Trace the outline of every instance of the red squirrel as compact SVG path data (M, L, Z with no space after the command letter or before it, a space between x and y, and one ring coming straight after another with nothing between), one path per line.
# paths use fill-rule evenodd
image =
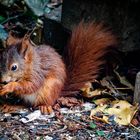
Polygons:
M54 105L57 99L62 95L69 95L77 93L87 82L93 82L99 75L100 66L106 62L103 59L103 57L108 51L111 47L116 45L116 38L108 29L104 28L102 24L90 23L85 23L81 22L73 31L70 40L66 49L67 49L65 57L65 64L61 57L52 47L45 45L36 46L26 37L16 43L15 42L8 45L0 54L0 72L1 76L0 80L2 83L6 83L0 90L0 95L4 95L8 93L14 92L18 96L23 99L26 104L29 104L34 107L39 107L42 113L48 112L49 108Z

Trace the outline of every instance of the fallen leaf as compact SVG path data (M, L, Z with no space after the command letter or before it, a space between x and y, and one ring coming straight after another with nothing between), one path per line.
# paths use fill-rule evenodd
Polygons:
M87 98L93 98L94 97L102 94L102 90L100 89L96 89L96 90L88 92L86 91L82 93L83 96Z
M100 98L102 99L93 100L93 102L97 105L103 106L102 105L112 102L111 101L111 99L109 98Z
M99 105L94 109L91 111L90 118L95 120L95 115L96 117L96 118L100 118L97 120L103 120L105 122L109 123L109 116L115 115L114 116L114 121L119 124L122 125L129 125L134 116L138 109L138 106L136 105L132 105L126 101L122 100L116 100L110 103L111 104L106 104L101 106ZM100 115L99 117L97 116L96 115L98 113L98 112L102 113L102 118Z
M90 117L90 119L100 121L106 123L108 123L108 121L105 117L104 119L104 115L103 118L92 115L94 116Z
M70 122L66 122L68 123L64 122L67 124L67 127L69 131L75 132L83 128L84 127L79 124L71 121Z
M90 119L101 121L107 123L109 122L105 120L107 119L103 119L104 111L106 109L107 105L103 105L105 106L98 106L92 110L91 109ZM102 113L100 115L96 115L99 113Z
M89 92L93 89L92 84L91 82L87 82L81 90L81 91L89 93L87 92Z
M93 88L92 83L88 82L87 82L83 88L81 89L83 97L89 98L93 98L93 97L101 95L103 91L104 90L99 88L95 89Z
M61 121L63 121L64 117L65 116L61 115L63 114L58 111L55 112L55 117Z
M57 102L53 107L54 110L59 111L61 107L60 106Z
M61 105L68 107L72 107L78 105L82 104L80 103L82 102L73 97L62 97L58 99L57 102Z

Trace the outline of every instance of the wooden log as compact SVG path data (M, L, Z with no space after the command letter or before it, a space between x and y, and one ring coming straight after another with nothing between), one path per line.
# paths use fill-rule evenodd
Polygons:
M134 95L133 103L140 103L140 72L138 72L136 76L135 86Z

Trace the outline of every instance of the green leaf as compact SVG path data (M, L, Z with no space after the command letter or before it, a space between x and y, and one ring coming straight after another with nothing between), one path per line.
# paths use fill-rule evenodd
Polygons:
M104 131L98 130L96 130L96 132L98 135L99 136L105 136L105 135Z
M95 124L91 122L90 123L90 128L95 129L96 128L96 124Z
M0 22L4 21L5 19L5 17L1 16L0 17Z

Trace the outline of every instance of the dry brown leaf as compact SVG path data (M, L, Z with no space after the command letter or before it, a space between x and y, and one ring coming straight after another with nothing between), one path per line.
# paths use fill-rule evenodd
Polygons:
M82 104L81 103L81 101L76 99L77 98L71 97L62 97L58 99L57 102L61 105L69 107L73 107L74 106Z
M111 102L111 99L109 98L103 98L95 100L94 99L94 103L97 105L103 106L101 105L103 105Z
M55 111L55 117L61 121L63 121L64 117L63 114L58 111Z
M96 90L89 92L83 92L82 96L83 95L85 97L89 98L93 98L94 97L102 94L102 90L100 89L96 89Z
M83 126L75 122L70 121L66 123L68 130L74 132L78 131L78 130L83 128Z
M103 122L108 122L109 124L109 116L115 115L114 116L114 121L119 124L122 125L129 125L134 116L138 109L138 105L133 106L129 103L127 101L121 100L115 100L117 101L113 101L110 105L112 107L110 107L106 104L102 106L100 106L100 105L96 107L96 108L91 111L90 117L91 119L96 118L93 116L97 116L95 115L99 112L103 114L102 119L105 121Z
M81 88L82 94L83 96L87 98L92 98L96 96L101 95L102 91L101 89L97 89L93 90L92 84L89 82L88 81L82 89Z
M93 116L95 115L89 117L91 118L89 119L101 121L105 123L108 123L108 120L103 117L101 118L102 117Z
M87 82L81 90L81 91L86 92L87 92L87 93L91 91L92 88L93 90L92 83L91 82Z

